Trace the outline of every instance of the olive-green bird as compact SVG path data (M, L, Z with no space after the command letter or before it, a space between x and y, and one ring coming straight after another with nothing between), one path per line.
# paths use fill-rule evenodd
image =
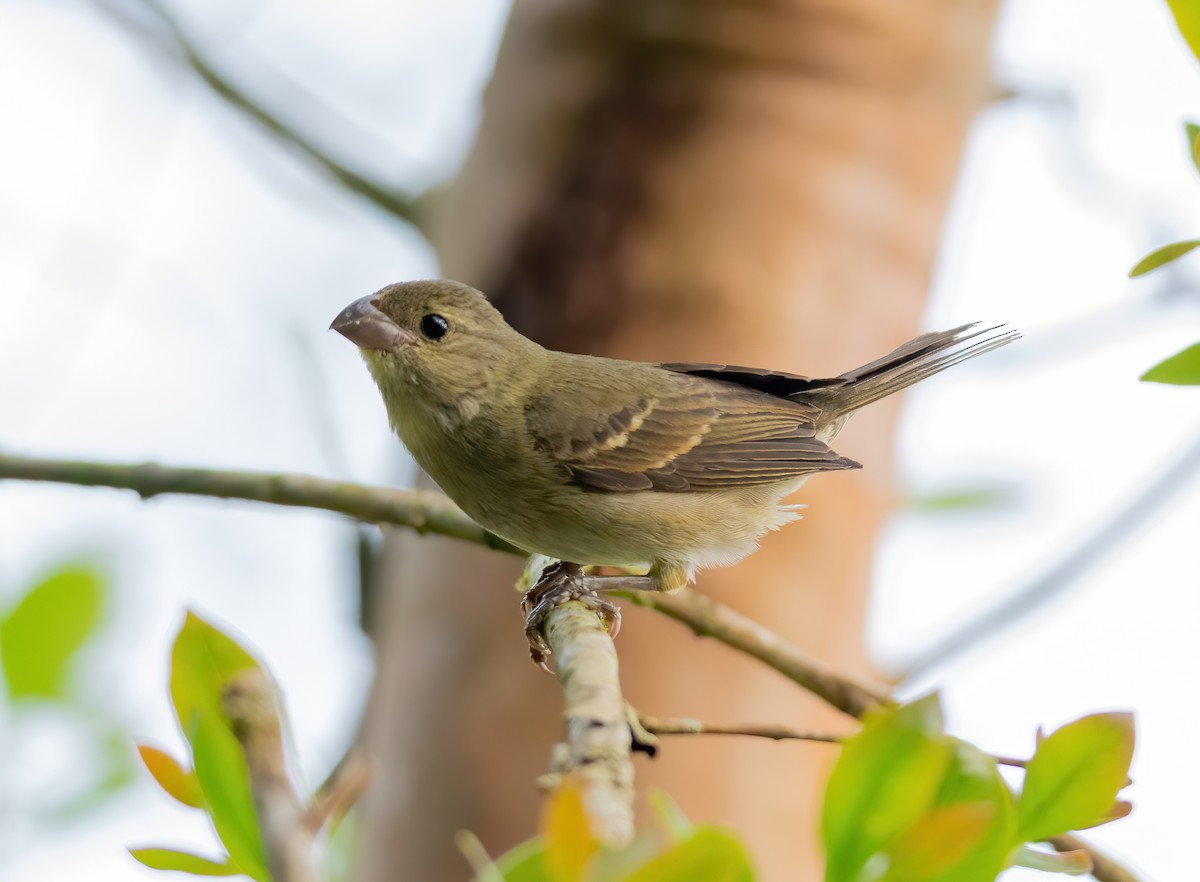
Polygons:
M648 569L645 577L588 577L592 587L648 588L670 592L686 586L700 567L731 564L754 551L761 536L799 517L793 507L779 504L813 473L861 467L828 446L853 411L963 361L1005 345L1020 336L1014 329L970 325L917 337L884 357L833 378L817 379L751 368L710 364L651 364L564 353L544 348L516 332L476 289L454 281L438 280L397 283L350 304L330 325L358 346L383 397L391 424L418 463L463 511L489 530L520 548L578 564Z

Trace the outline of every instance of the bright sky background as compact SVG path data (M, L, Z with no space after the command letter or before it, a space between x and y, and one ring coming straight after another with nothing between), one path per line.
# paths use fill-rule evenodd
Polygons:
M152 54L91 3L12 0L0 13L0 448L7 451L309 472L372 482L403 482L408 474L373 388L352 348L324 329L341 306L389 281L436 274L433 256L417 236L344 193L212 97L189 73ZM1200 182L1185 153L1181 120L1200 113L1200 74L1159 1L1020 0L1006 4L997 45L999 79L1023 96L984 113L972 136L926 324L934 329L977 318L1005 320L1024 330L1026 341L910 395L901 442L907 491L917 495L991 483L1014 487L1011 503L973 516L899 515L881 547L869 637L882 666L898 669L956 624L1026 583L1119 507L1200 432L1200 392L1137 384L1146 366L1200 338L1200 257L1144 281L1126 281L1127 268L1156 244L1200 234ZM302 767L318 779L343 751L370 676L369 648L354 624L353 528L329 515L174 498L145 503L117 492L6 483L0 487L0 606L66 555L101 560L119 592L106 640L88 664L86 684L134 732L173 748L178 742L165 695L165 649L187 605L234 624L260 649L286 690ZM1192 877L1197 760L1200 592L1195 545L1200 516L1200 482L1194 483L1126 544L1030 618L908 687L944 689L952 731L1000 753L1028 754L1037 724L1052 728L1088 709L1135 707L1140 721L1132 816L1094 837L1154 880ZM306 130L328 149L394 183L417 188L450 175L469 143L505 9L500 0L408 4L294 2L290 4L190 3L183 14L233 74L253 82L302 129L316 118L259 59L303 85L370 135ZM22 811L80 771L68 723L48 713L33 726L0 719L0 876L17 880L154 878L124 855L124 844L176 844L212 852L212 834L143 781L96 818L48 833ZM1046 877L1014 870L1011 881Z

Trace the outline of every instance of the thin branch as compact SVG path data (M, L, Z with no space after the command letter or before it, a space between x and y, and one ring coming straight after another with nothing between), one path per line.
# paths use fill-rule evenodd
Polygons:
M435 533L518 555L523 552L476 524L440 493L418 490L396 490L317 478L301 474L167 467L153 463L121 464L47 459L0 454L0 478L129 489L146 499L165 494L182 494L227 499L239 499L279 505L320 509L340 513L363 521L407 527L421 533Z
M544 626L545 637L553 654L555 674L564 688L567 749L558 751L554 772L569 775L581 783L583 804L594 836L605 845L621 847L631 842L634 834L632 740L619 680L617 654L607 628L597 613L578 601L566 601L548 612Z
M995 636L1040 608L1098 565L1128 541L1160 511L1186 488L1200 471L1200 439L1187 448L1127 504L1117 507L1111 517L1050 565L1039 575L995 606L964 623L907 664L900 679L907 681Z
M305 818L311 833L316 834L328 824L337 823L353 806L366 790L371 778L371 768L361 749L356 746L347 753L314 795Z
M314 834L303 807L287 773L284 759L280 720L273 687L262 671L251 669L227 686L222 697L222 707L243 750L269 870L274 882L317 882L312 857Z
M860 719L870 709L892 701L884 690L859 682L813 658L775 633L734 610L692 590L685 590L673 595L645 592L620 593L624 597L639 605L655 609L689 626L697 635L712 637L758 659L845 713Z
M1130 870L1075 835L1069 833L1047 840L1058 852L1083 851L1092 862L1091 875L1099 882L1139 882L1138 877Z
M729 735L757 737L775 740L799 740L824 743L839 744L843 741L843 737L830 734L796 730L785 726L777 725L738 724L732 725L716 724L690 718L666 717L657 717L639 714L637 720L645 730L654 736L679 735Z
M131 489L147 499L160 494L182 494L252 501L333 511L365 521L411 528L418 532L443 535L513 554L525 553L474 523L442 494L416 490L396 490L293 474L168 467L152 463L124 464L60 460L0 454L0 478ZM885 691L859 683L810 657L771 631L727 607L691 590L673 596L640 592L624 595L633 602L651 607L691 627L698 634L708 636L755 657L844 712L859 718L870 708L890 701Z
M137 0L155 18L181 59L213 92L234 108L267 130L270 134L300 150L347 189L363 197L394 216L421 229L419 200L373 181L337 160L254 98L242 87L220 72L167 8L154 0ZM106 0L99 0L98 5L143 39L149 29ZM351 123L341 118L331 108L320 106L322 121L315 128L325 131L345 132L354 128ZM310 96L305 97L310 107L319 104Z
M846 736L798 730L781 725L737 724L715 724L691 718L659 717L637 714L635 719L641 728L652 736L685 735L725 735L759 737L774 740L799 740L822 743L841 744L846 740ZM993 753L992 758L999 764L1019 768L1026 768L1028 760Z

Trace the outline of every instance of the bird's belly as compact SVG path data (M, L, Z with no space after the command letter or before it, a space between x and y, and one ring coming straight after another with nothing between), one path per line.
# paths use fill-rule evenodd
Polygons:
M800 479L783 484L705 492L677 493L650 491L627 493L596 493L572 487L556 487L553 494L534 496L516 490L492 499L476 497L483 503L468 511L479 523L516 545L531 551L581 564L633 567L651 565L660 561L676 562L688 568L730 564L753 552L761 535L797 518L796 512L779 506L779 499L799 486Z

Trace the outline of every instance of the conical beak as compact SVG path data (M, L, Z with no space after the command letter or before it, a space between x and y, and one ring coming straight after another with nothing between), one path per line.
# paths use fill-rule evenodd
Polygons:
M372 294L355 301L345 308L331 323L330 328L340 333L360 348L392 352L415 341L415 335L399 325L378 308L378 299Z

